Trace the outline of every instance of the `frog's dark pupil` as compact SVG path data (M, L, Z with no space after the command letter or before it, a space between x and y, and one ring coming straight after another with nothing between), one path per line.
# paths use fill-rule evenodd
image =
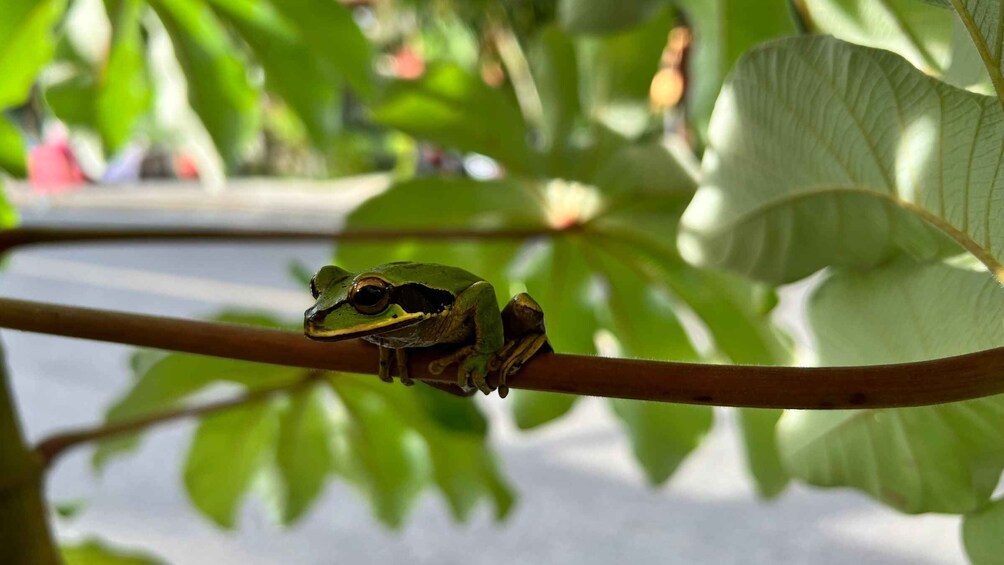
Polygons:
M383 287L372 285L359 287L353 297L355 304L362 306L373 306L379 303L386 291Z

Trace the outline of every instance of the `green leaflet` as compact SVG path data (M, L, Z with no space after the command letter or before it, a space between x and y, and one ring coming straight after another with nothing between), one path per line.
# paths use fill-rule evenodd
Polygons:
M996 173L1004 158L1004 112L993 98L958 90L926 76L895 55L825 37L805 37L782 40L754 50L740 62L719 99L703 164L704 182L684 216L679 246L687 259L702 266L727 268L774 283L796 280L830 264L863 268L880 264L903 250L917 257L935 257L958 252L960 244L1003 277L1004 227L991 221L1001 214L1004 201L993 196L1004 186L1004 176Z
M113 154L126 143L134 132L135 125L151 106L152 94L145 62L145 46L140 27L140 18L145 7L141 0L124 0L117 3L117 13L109 14L110 19L114 22L114 35L110 53L105 67L95 103L98 130L109 153Z
M654 17L665 4L666 0L626 0L614 3L603 0L559 0L557 14L558 21L563 28L571 32L588 34L592 33L601 34L610 33L640 25Z
M3 79L0 83L0 110L21 104L27 99L32 85L39 71L51 58L55 49L55 41L53 28L65 8L65 0L5 0L0 6L0 75Z
M65 565L164 565L163 561L147 555L131 551L125 551L112 547L97 539L90 539L73 545L63 545L60 549Z
M204 124L225 164L231 168L237 164L244 152L258 121L258 93L250 82L245 65L238 57L219 20L203 0L153 0L151 4L164 24L173 42L175 53L187 78L189 103Z
M693 83L688 90L688 113L701 137L706 139L709 119L723 81L741 55L758 43L795 33L795 28L790 16L786 0L674 0L693 25L694 41L689 66L700 71L693 74Z
M963 522L962 537L966 552L973 565L993 565L1000 562L1001 557L1004 553L1004 499L997 499L978 511L966 515Z
M976 400L908 409L815 412L789 411L779 424L779 448L791 474L818 486L852 486L901 511L963 513L977 509L988 500L1004 469L1004 395ZM820 364L843 365L894 363L950 356L1001 345L1004 340L1002 289L988 273L939 264L918 264L902 261L867 273L837 272L817 290L810 305L811 322L819 343Z
M487 86L481 79L454 65L442 64L431 68L420 78L414 81L394 81L374 109L374 118L378 123L399 129L413 136L434 142L444 147L486 154L499 160L514 172L525 173L532 169L527 143L526 125L514 102L501 91Z
M267 401L250 404L205 417L198 426L184 466L184 483L190 499L199 510L221 527L231 529L236 525L237 511L255 476L262 471L275 449L278 432L277 403Z

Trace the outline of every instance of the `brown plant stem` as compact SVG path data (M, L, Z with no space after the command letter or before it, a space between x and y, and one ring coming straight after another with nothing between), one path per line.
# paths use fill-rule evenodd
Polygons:
M265 241L396 241L410 239L433 241L479 239L522 239L545 236L575 230L577 226L558 229L536 228L492 230L457 229L351 230L336 232L316 230L279 230L178 227L105 228L77 227L22 227L0 231L0 252L23 246L46 244L136 243L225 241L229 243L259 243Z
M230 399L160 411L139 417L51 435L37 444L34 451L38 456L43 467L50 468L54 461L67 450L78 445L106 438L138 431L180 419L203 416L249 404L265 401L279 393L296 391L316 383L324 374L323 370L310 373L306 378L290 383L255 390Z
M6 365L0 352L0 555L2 563L16 565L58 565L61 560L53 543L47 517L47 506L43 494L43 467L38 458L25 443L8 383Z
M812 368L694 364L556 354L539 355L510 380L510 388L586 395L705 405L798 409L883 408L938 404L1004 393L1004 347L964 355L921 362L885 365ZM0 327L35 332L312 369L376 374L378 357L374 346L358 340L328 343L309 340L298 332L142 315L0 298ZM429 372L429 363L443 354L428 350L417 350L410 356L410 375L431 384L449 384L456 379L451 370L437 376Z

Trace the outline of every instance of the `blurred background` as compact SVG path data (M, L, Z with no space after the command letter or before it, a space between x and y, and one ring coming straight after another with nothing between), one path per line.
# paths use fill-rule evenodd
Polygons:
M776 289L682 264L675 250L676 224L693 193L715 100L725 76L743 52L762 41L791 35L862 28L883 38L896 27L840 2L495 0L5 0L0 15L0 60L19 57L6 92L0 86L0 160L8 200L25 226L144 226L300 229L477 227L487 229L541 225L553 231L594 221L639 249L637 262L619 265L617 242L593 252L582 241L426 244L419 238L393 244L264 243L136 243L32 248L11 254L0 282L2 296L186 318L219 318L294 326L311 300L303 279L332 260L354 269L398 259L435 260L463 266L493 281L502 300L526 288L543 303L558 351L714 362L809 364L819 361L804 305L819 276ZM475 399L471 425L442 424L432 411L405 422L387 449L372 430L392 425L386 409L367 422L351 410L352 393L392 405L405 393L361 388L329 394L349 410L325 412L331 438L348 430L346 450L319 439L307 451L328 451L305 494L265 455L239 477L229 474L229 452L193 471L192 454L213 423L186 421L155 429L127 459L113 447L103 456L81 448L59 462L47 484L61 541L94 540L175 564L442 563L830 563L939 564L964 562L957 519L937 514L910 516L878 504L863 492L790 485L771 438L780 413L752 415L724 409L664 412L652 407L531 395ZM29 440L38 440L55 431L182 403L224 397L252 384L243 366L168 366L184 356L155 356L121 346L4 331L13 384ZM164 377L203 379L189 390L164 392L166 401L140 401L138 391ZM241 482L231 501L209 502L192 473L210 476L210 490ZM932 37L928 55L937 63L951 51L950 32ZM638 278L645 271L669 281L667 293ZM292 397L275 403L276 421L298 406ZM337 462L338 454L365 462L363 471Z

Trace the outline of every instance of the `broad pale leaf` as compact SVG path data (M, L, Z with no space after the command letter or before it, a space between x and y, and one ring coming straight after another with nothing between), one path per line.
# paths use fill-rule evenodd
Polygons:
M955 10L964 25L969 32L974 44L983 60L995 89L1002 109L1004 109L1004 6L1000 0L947 0Z
M21 104L27 99L37 74L53 55L55 48L54 27L65 9L65 0L4 0L0 5L0 78L0 110Z
M899 54L918 67L930 73L938 73L944 70L948 64L953 33L953 13L937 6L921 4L915 0L808 0L805 5L814 23L822 31L849 42L888 50Z
M966 515L963 522L962 533L963 541L968 557L973 565L995 565L999 563L1004 555L1004 499L998 499L977 511Z
M152 0L151 3L171 37L176 55L187 78L189 102L204 124L223 160L229 168L235 166L244 152L257 123L259 95L250 82L245 64L239 59L236 47L232 44L216 16L203 0Z
M714 104L725 77L742 54L758 43L796 32L789 11L788 2L784 0L675 0L692 25L694 36L694 44L690 55L689 68L700 70L693 73L687 96L688 112L702 138L706 138L708 123Z
M526 125L516 103L503 92L486 85L480 78L455 65L441 64L429 69L421 78L413 81L397 81L388 86L386 93L374 109L374 120L384 125L402 130L410 135L439 144L443 147L485 154L499 160L514 172L526 173L532 170L529 151Z
M128 141L137 122L149 109L152 99L152 94L145 62L145 47L139 22L146 5L140 0L123 0L117 3L117 13L109 15L113 22L114 35L109 56L103 72L102 82L96 102L97 126L107 150L113 154Z
M687 259L702 266L727 268L770 282L794 281L828 265L871 267L904 250L920 258L957 253L959 244L1004 277L1004 224L992 222L1004 212L1004 199L996 197L1003 187L1004 112L993 98L959 90L926 76L900 57L886 51L851 45L829 37L801 37L778 41L754 50L740 62L717 103L703 166L704 182L684 216L679 247Z
M335 432L323 395L325 389L319 385L290 396L290 404L280 416L276 460L285 493L282 516L283 523L289 524L298 520L321 493L334 465L332 452L329 446L330 436Z
M787 411L779 427L779 446L788 468L794 475L818 486L852 486L904 512L969 512L985 504L1004 470L1004 395L977 400L909 409L811 412ZM820 363L827 365L894 363L950 356L1004 344L1004 290L987 272L963 269L937 263L923 265L902 261L867 273L837 272L817 290L810 304L810 317L819 345Z
M163 561L141 553L113 548L101 541L90 539L76 544L60 546L60 550L64 565L163 565Z

